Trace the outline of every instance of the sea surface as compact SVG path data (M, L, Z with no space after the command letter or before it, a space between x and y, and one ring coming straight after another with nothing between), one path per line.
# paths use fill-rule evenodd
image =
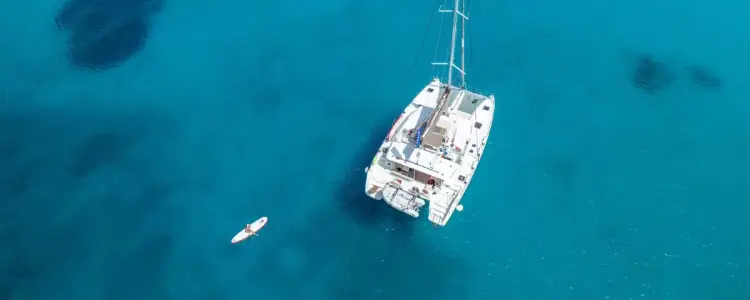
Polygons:
M750 1L586 0L469 0L466 78L470 87L496 95L497 107L490 142L463 204L446 227L434 228L425 218L413 219L364 196L364 171L397 114L433 77L446 74L429 63L445 60L448 21L451 15L436 13L441 0L328 0L324 1L186 0L6 0L0 2L0 300L20 299L266 299L270 300L527 299L750 299L750 69ZM270 222L258 236L235 246L228 242L247 223L266 215Z

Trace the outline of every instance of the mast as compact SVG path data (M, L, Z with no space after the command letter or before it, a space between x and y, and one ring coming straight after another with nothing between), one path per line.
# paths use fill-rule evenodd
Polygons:
M469 18L462 18L461 33L461 65L460 69L462 70L461 75L461 88L466 88L465 71L465 32L466 20ZM465 1L467 0L462 0L462 10L465 10Z
M429 130L435 123L444 110L444 106L450 94L453 81L453 70L455 69L460 73L461 79L461 84L457 87L461 88L465 88L464 53L465 40L464 31L465 24L468 18L462 11L464 8L464 0L454 0L454 5L452 10L439 9L439 12L444 13L452 13L453 15L452 29L449 62L436 62L432 65L447 65L449 69L447 83L445 87L446 91L438 100L437 106L428 120L420 128L424 127L424 130L418 130L418 136L420 132L421 134L419 141ZM458 17L462 18L461 27L461 67L457 66L455 62L457 33L459 24L458 21Z
M449 62L436 62L432 65L439 65L448 66L448 76L447 85L453 85L453 73L454 69L460 73L461 77L461 88L465 83L465 73L464 69L465 65L465 29L466 22L469 18L464 13L464 0L455 0L453 9L448 10L446 9L440 9L439 12L444 13L452 13L453 15L452 29ZM459 28L460 25L461 36L461 45L460 43L461 50L460 67L456 65L455 59L456 53L456 47L457 35ZM459 17L462 19L460 24L458 22Z
M455 0L453 11L453 21L451 38L451 42L449 62L450 67L448 74L448 82L447 80L448 85L452 85L452 72L455 65L455 48L457 29L458 14L458 10L459 0Z

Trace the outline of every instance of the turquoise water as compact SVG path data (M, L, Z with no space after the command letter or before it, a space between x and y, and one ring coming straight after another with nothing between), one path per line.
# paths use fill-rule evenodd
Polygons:
M750 295L750 221L744 216L750 207L748 90L750 7L737 1L483 1L471 2L467 79L474 88L495 93L498 104L490 144L460 211L445 228L433 228L426 219L414 220L363 196L365 168L394 118L433 75L430 64L437 36L431 32L421 46L427 24L438 24L434 1L164 1L101 13L115 19L143 21L151 29L145 37L133 34L111 38L139 51L125 51L112 45L86 48L97 37L84 29L61 31L55 23L64 0L1 1L0 7L0 184L0 299L659 299L748 299ZM266 215L270 223L256 238L236 246L228 242L246 223ZM635 85L645 54L658 63L644 72L664 79L651 91ZM689 75L697 68L710 74L715 84L700 84ZM70 64L89 65L111 63L96 73ZM83 50L69 50L68 42L79 41Z

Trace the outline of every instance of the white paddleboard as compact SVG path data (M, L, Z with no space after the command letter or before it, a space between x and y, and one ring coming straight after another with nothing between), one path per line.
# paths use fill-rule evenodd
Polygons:
M268 218L264 216L257 220L251 224L250 225L250 231L252 232L246 232L245 229L242 230L233 237L231 241L233 243L238 243L246 239L252 235L256 235L257 232L264 227L267 223Z

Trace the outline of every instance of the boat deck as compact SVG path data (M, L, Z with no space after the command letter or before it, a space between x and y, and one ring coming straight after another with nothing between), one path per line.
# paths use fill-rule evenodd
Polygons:
M430 127L422 142L422 147L417 147L415 135L419 126L430 118L445 90L437 79L426 86L407 107L389 134L390 139L385 140L368 172L367 194L376 199L385 197L379 192L389 184L397 184L400 190L429 201L430 220L439 225L445 225L460 201L473 175L485 146L491 128L494 112L494 97L483 95L453 87L440 116L435 116L434 122L435 126ZM432 177L438 179L441 183L434 187L421 177ZM393 206L409 214L414 215L401 208ZM396 168L406 168L399 173Z

